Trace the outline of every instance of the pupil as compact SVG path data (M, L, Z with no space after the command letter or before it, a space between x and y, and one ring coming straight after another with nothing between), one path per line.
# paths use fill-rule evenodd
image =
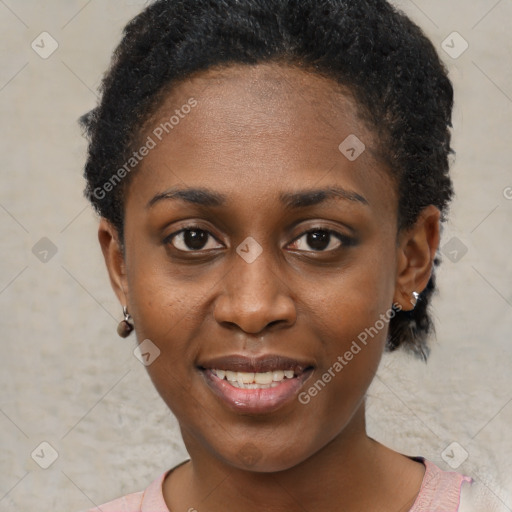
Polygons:
M308 233L308 239L307 241L309 246L316 250L323 250L329 245L330 237L330 233L323 231L319 231L315 232Z
M184 240L186 245L191 249L195 250L199 250L203 248L206 243L208 235L205 231L199 230L186 230L184 236Z

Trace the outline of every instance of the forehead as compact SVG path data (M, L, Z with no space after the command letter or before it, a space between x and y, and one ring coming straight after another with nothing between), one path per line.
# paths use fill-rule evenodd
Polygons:
M246 184L253 195L268 196L270 190L312 187L339 183L349 189L364 190L370 196L382 196L383 186L387 187L388 193L383 205L390 211L395 208L394 186L384 165L378 158L376 135L359 119L356 103L349 92L331 79L298 68L271 63L252 66L240 65L216 68L195 74L172 88L164 97L156 112L145 124L141 140L151 137L156 145L140 164L133 185L161 192L155 188L176 185L202 186L229 193ZM347 156L357 155L364 147L364 151L356 160L350 160ZM183 107L191 104L191 100L198 103L192 109Z
M184 126L172 131L178 142L180 135L188 137L192 130L197 137L219 138L221 142L232 137L239 141L253 141L267 137L280 136L289 140L299 139L307 132L309 136L318 135L324 138L330 133L337 139L347 130L365 137L369 151L374 149L374 136L358 117L358 110L349 90L331 79L303 69L273 62L254 65L242 65L220 66L195 74L172 88L165 96L156 113L146 125L146 130L168 118L193 95L200 103L199 115L192 115ZM320 133L311 132L310 128L321 128Z

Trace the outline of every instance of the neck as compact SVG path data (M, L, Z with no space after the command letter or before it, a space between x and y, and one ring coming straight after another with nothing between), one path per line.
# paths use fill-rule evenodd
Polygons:
M164 487L164 496L171 510L207 510L213 512L229 510L242 509L248 512L267 510L283 512L295 509L318 510L333 510L333 504L338 503L335 509L355 511L364 510L388 510L388 508L379 508L381 503L391 500L395 510L405 510L403 495L399 497L389 490L389 485L396 487L397 480L404 486L404 465L406 461L418 469L418 464L386 448L367 436L365 426L364 403L343 431L314 455L287 470L271 473L253 472L236 468L201 450L183 433L192 461L178 469L179 473L166 480ZM407 503L416 496L414 490L422 482L417 471Z

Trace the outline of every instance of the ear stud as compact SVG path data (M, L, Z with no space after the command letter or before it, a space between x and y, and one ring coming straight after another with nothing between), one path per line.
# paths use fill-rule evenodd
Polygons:
M413 297L414 298L410 300L410 303L415 307L419 299L420 295L418 292L414 291L412 293Z

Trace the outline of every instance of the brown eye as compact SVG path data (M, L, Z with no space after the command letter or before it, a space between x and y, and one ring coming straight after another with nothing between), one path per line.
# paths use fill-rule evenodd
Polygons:
M340 233L331 230L323 229L315 229L307 232L302 235L293 242L294 249L318 252L329 252L337 249L342 246L352 245L354 240Z
M177 250L185 252L202 251L208 243L210 239L215 240L213 236L208 231L194 227L188 227L190 228L185 228L169 236L165 241L165 242L173 245ZM217 244L212 247L206 247L208 249L218 248Z

